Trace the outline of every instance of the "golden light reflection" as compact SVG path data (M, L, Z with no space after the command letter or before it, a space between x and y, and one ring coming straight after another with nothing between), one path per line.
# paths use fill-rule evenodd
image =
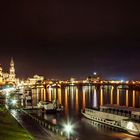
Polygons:
M44 99L44 88L41 88L41 101L45 100Z
M40 89L38 87L36 90L37 98L37 102L39 102L40 98Z
M103 89L101 87L100 92L100 105L103 106Z
M68 113L68 90L69 89L65 88L65 115L69 114Z
M37 104L37 98L36 89L32 89L32 106L36 106Z
M62 99L61 88L58 88L58 100L59 104L62 104Z
M126 107L130 106L129 105L128 101L129 103L129 101L128 97L129 99L128 94L128 90L126 90Z
M83 87L83 96L82 100L83 98L82 103L82 107L84 110L86 105L85 100L85 89Z
M113 104L113 93L114 87L112 86L111 91L110 102L112 106Z
M134 108L135 108L135 92L136 94L135 90L133 90L133 94L132 101L133 99L132 103Z
M76 107L76 111L78 114L79 110L79 106L78 93L78 88L76 88L76 105L75 103Z
M54 88L53 91L53 100L56 100L56 88Z
M120 103L120 92L118 87L117 89L117 104L119 107Z
M47 97L46 93L46 89L44 89L44 101L46 101L46 95Z
M48 100L51 101L52 101L52 88L49 88L48 91Z

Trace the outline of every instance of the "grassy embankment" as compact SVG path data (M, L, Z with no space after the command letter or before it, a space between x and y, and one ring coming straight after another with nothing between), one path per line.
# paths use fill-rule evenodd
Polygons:
M0 140L33 140L33 138L25 129L21 127L19 123L11 116L9 112L5 107L5 106L0 104Z

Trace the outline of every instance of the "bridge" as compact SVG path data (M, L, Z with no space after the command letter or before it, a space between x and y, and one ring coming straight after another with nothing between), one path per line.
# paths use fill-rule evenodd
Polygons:
M111 89L107 95L110 101L111 106L112 105L115 103L118 107L121 103L120 99L121 97L120 90L123 89L125 89L125 99L124 99L126 103L125 104L126 107L130 107L129 101L132 100L132 107L134 107L135 109L136 103L136 94L135 90L140 90L140 83L128 82L113 82L107 81L107 82L102 81L98 82L85 82L81 81L71 82L54 82L50 81L52 82L48 82L38 83L36 84L31 86L31 89L34 90L38 89L37 93L38 92L40 92L40 99L44 101L46 101L46 96L48 90L55 89L54 93L50 93L56 95L59 91L63 89L66 93L67 88L70 87L77 87L77 90L82 89L83 89L83 97L85 100L85 95L83 87L85 86L89 87L93 87L94 89L94 96L95 98L99 98L99 105L104 105L104 97L105 99L104 90L107 85L110 89ZM132 90L132 94L130 98L130 95L129 90ZM51 100L51 96L53 95L49 95L49 99Z

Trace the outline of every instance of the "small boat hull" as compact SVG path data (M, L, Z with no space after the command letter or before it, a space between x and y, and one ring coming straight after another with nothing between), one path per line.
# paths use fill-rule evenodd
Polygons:
M63 109L47 109L47 110L43 108L42 107L41 111L48 114L52 114L59 113L63 111Z

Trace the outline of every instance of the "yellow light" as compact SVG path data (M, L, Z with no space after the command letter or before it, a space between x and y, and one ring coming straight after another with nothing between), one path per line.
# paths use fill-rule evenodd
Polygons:
M103 106L103 89L101 87L100 92L100 105Z
M135 90L133 90L133 98L132 96L133 100L132 98L133 102L133 106L135 109Z
M129 102L128 104L129 100L128 90L126 90L126 107L130 106L129 105Z
M118 88L117 89L117 104L119 107L120 103L120 92Z
M113 93L114 87L112 86L111 90L111 94L110 98L111 106L113 103Z
M58 91L58 100L59 104L62 104L62 97L61 92L61 88L59 88Z
M82 99L83 97L82 104L83 109L85 109L86 103L85 90L84 88L83 91L83 95Z
M76 100L75 98L76 104L75 102L76 107L76 111L77 113L79 109L79 105L78 94L78 88L76 88Z

